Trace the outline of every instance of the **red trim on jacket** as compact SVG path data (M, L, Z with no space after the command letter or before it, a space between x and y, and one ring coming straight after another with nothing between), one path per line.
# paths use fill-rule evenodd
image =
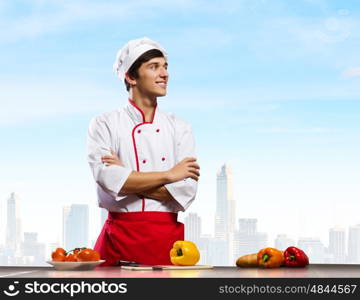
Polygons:
M142 123L137 125L133 128L132 132L132 136L134 151L135 156L136 160L136 169L138 172L140 168L139 167L139 162L138 155L137 151L135 138L134 135L136 128L142 125Z
M136 160L136 166L138 173L140 170L139 160L138 156L135 138L134 134L137 128L142 125L147 124L152 124L154 119L157 106L157 102L156 105L155 105L152 117L151 122L145 122L145 115L143 111L138 107L134 101L129 98L129 102L137 109L139 110L142 115L143 121L142 123L138 124L133 128L132 132L132 136L134 151L135 156ZM142 198L142 211L146 210L145 209L145 200L146 199Z
M156 104L154 108L154 109L151 120L150 122L146 122L145 119L145 115L141 108L136 105L135 101L133 101L133 100L129 98L129 102L137 109L138 109L141 114L142 114L143 121L144 122L140 124L149 124L153 123L154 118L156 109L157 107L157 102Z

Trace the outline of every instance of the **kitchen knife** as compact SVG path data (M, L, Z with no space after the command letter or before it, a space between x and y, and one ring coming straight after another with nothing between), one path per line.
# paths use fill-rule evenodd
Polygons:
M129 261L119 260L118 262L117 260L117 265L121 267L122 266L142 267L150 267L154 270L163 270L163 267L154 265L151 265L141 264L137 262L133 261Z

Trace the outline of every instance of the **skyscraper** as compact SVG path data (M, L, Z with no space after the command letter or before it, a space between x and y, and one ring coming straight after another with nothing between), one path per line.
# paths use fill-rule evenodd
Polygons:
M21 229L20 206L20 199L13 191L7 201L7 214L6 237L6 248L13 254L18 251L20 251L21 243Z
M360 224L352 226L350 228L349 226L348 245L348 256L347 261L350 263L360 263Z
M197 244L199 243L201 234L201 219L198 215L197 213L190 213L185 217L184 221L185 225L185 237L186 239L194 242Z
M239 232L244 234L247 235L255 235L257 232L257 221L259 220L252 218L241 218L238 220L239 226Z
M310 263L323 263L325 260L325 248L319 238L306 237L304 238L300 238L298 241L298 247L304 251L308 256L310 261Z
M231 169L225 163L218 172L217 175L217 186L216 203L215 226L215 238L222 239L227 239L227 235L231 232L233 233L235 229L235 210L236 210L234 197L233 196L233 178Z
M228 246L229 248L229 244L227 240L219 239L211 239L208 245L208 260L212 265L217 266L226 266L230 264L229 259L229 254L228 256L229 251Z
M215 224L215 240L217 240L215 248L223 248L221 258L218 264L219 266L221 261L225 261L229 264L233 265L234 253L234 239L236 210L234 197L233 196L233 178L231 170L225 163L217 173L217 186L216 201ZM216 256L217 251L213 251L213 257Z
M235 232L234 251L234 261L240 256L252 253L256 253L258 250L266 247L268 238L266 233L261 233L257 231L257 219L250 218L244 219L246 218L242 218L238 220L239 224L239 229Z
M345 229L341 228L331 228L329 231L329 252L333 257L333 263L344 263L345 261Z
M72 204L70 207L66 206L63 209L63 229L64 247L69 250L79 247L89 247L89 209L88 205L84 204Z
M295 246L295 244L294 240L288 237L287 235L283 234L278 234L275 240L275 248L279 249L283 251L287 249L287 248L291 246Z
M22 245L22 255L25 257L31 258L29 262L29 264L34 265L46 265L45 260L45 248L46 248L45 244L39 243L37 239L37 235L39 235L35 232L24 232L24 241Z
M212 239L208 237L204 237L202 234L201 217L196 213L190 213L185 217L184 221L185 229L185 240L188 240L194 242L197 246L201 254L200 257L200 263L203 264L207 264L212 263L207 259L209 259L208 255L209 247L209 241Z

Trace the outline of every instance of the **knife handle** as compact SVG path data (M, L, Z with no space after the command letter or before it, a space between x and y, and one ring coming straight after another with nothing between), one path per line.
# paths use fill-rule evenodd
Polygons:
M134 261L128 261L121 260L117 261L116 265L121 266L139 266L139 263Z

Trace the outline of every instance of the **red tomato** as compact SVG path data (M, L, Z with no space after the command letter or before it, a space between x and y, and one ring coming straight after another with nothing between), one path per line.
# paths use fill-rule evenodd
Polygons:
M65 261L76 262L77 260L77 254L73 253L69 253L65 258Z
M96 261L100 260L100 254L95 250L89 249L91 248L87 248L82 250L78 253L77 260L82 262L87 261Z
M57 248L56 250L52 252L52 257L53 261L65 261L66 255L66 251L62 248Z

